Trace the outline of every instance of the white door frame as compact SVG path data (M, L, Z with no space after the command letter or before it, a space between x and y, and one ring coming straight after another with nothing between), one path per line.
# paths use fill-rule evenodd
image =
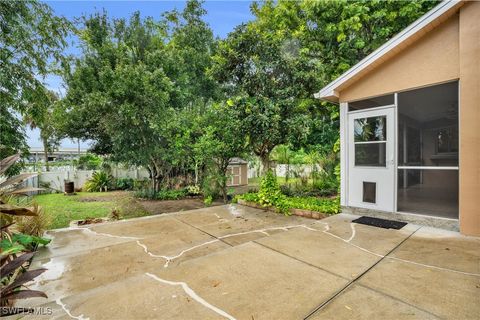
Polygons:
M398 149L397 140L398 125L397 108L397 95L395 92L394 97L394 104L390 105L373 108L352 111L348 112L348 103L340 103L340 140L341 144L340 151L340 157L341 161L340 166L341 181L340 185L341 205L393 212L397 212L397 147ZM350 147L350 136L349 123L351 115L359 114L368 118L369 113L373 116L383 110L391 110L387 112L392 119L391 123L390 138L386 136L391 146L390 157L388 154L386 160L390 170L391 182L389 189L393 192L391 203L388 208L384 207L380 209L377 205L366 203L361 203L355 202L350 199L349 194L350 164L354 156L351 152ZM380 169L373 166L372 169Z

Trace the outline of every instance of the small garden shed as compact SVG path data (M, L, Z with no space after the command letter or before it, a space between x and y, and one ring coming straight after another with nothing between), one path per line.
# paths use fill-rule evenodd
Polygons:
M317 93L315 97L340 104L341 126L341 203L344 208L360 208L363 214L382 213L414 219L433 219L442 223L452 223L457 225L463 234L480 236L480 129L480 1L451 1L445 0Z
M227 186L240 186L248 184L248 162L240 158L231 158L227 170Z

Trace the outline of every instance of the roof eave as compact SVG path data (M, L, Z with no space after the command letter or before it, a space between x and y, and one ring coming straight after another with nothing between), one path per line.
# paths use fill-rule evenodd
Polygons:
M314 98L328 101L334 103L338 103L339 101L339 94L335 90L331 90L327 88L326 87L324 91L322 88L322 90L314 94Z

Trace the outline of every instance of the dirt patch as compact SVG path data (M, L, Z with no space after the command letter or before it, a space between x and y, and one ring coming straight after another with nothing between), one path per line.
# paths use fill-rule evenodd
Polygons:
M114 191L110 192L101 194L83 195L79 197L76 201L81 202L111 202L130 196L129 192L121 191Z
M102 223L106 221L106 219L100 218L87 218L83 220L79 220L77 223L77 225L84 225L93 224Z
M143 208L152 214L157 214L174 212L204 208L205 206L202 199L195 198L195 199L168 200L143 200L139 201ZM212 206L224 205L225 204L221 201L213 201Z

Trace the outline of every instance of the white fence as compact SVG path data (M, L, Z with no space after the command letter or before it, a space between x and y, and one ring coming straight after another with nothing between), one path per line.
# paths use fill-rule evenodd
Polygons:
M293 177L295 175L306 177L310 176L312 169L312 165L303 165L305 164L295 165L277 164L275 167L275 172L276 176L281 177L286 177L287 173L287 169L290 173L290 177ZM255 178L260 176L260 167L249 167L248 172L248 178ZM321 170L321 167L319 165L315 165L317 170Z
M91 178L95 170L69 170L52 171L46 172L41 172L35 177L28 179L24 184L25 186L34 187L41 187L44 185L49 185L53 189L64 192L64 181L73 181L75 188L82 188L87 180ZM118 178L149 179L149 175L147 170L142 168L136 169L131 169L113 168L112 173L113 177Z

